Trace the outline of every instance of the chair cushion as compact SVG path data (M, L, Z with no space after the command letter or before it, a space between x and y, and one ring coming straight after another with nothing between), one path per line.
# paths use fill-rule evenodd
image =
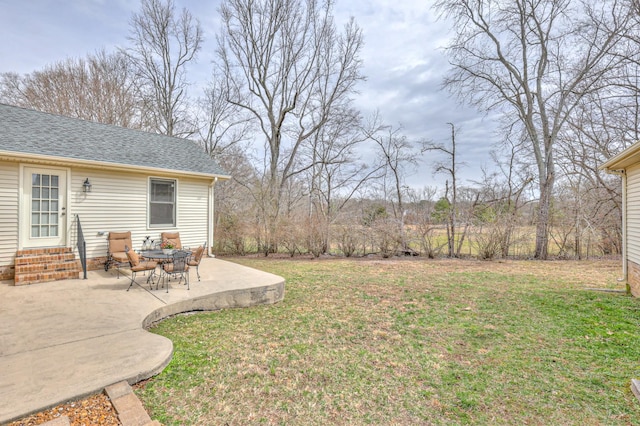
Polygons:
M131 268L132 271L137 272L149 270L152 270L156 268L157 264L155 261L144 261Z
M112 253L112 258L118 262L125 262L129 261L127 254L124 252L115 252L117 253Z
M164 263L163 266L164 271L168 273L173 273L174 269L174 264L172 263ZM188 271L189 267L189 265L185 265L184 272ZM180 272L182 271L177 271Z
M201 260L204 251L204 247L200 245L195 251L193 255L190 259L188 263L189 265L194 266L198 266Z
M125 232L110 232L108 237L109 253L121 252L125 253L125 245L131 247L132 247L131 238L131 231Z
M130 250L126 252L126 255L132 267L132 268L140 264L140 260L139 256L135 251L131 250Z

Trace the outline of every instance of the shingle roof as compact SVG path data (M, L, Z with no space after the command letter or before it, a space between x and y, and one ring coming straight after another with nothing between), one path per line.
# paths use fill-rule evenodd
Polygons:
M116 165L128 165L218 176L227 176L226 172L193 141L93 122L0 104L0 151L6 151L109 163Z

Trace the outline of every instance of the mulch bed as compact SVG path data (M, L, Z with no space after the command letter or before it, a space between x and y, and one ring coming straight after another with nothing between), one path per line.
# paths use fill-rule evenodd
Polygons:
M64 416L69 417L72 426L92 426L96 425L113 426L121 426L114 408L109 399L106 395L101 393L88 397L88 398L59 405L50 409L34 414L9 424L8 426L31 426L40 425L48 421Z

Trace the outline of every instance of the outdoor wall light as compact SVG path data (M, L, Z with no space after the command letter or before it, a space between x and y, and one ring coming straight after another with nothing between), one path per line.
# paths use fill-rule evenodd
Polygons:
M86 178L83 184L83 191L84 193L88 193L91 192L92 186L92 185L89 180L89 178Z

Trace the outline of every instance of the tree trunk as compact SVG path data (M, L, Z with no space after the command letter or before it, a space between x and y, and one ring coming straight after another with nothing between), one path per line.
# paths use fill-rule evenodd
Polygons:
M548 257L550 209L553 190L553 174L552 172L548 174L547 179L542 181L540 187L540 199L538 209L538 214L536 230L536 237L535 258L541 260L546 260Z

